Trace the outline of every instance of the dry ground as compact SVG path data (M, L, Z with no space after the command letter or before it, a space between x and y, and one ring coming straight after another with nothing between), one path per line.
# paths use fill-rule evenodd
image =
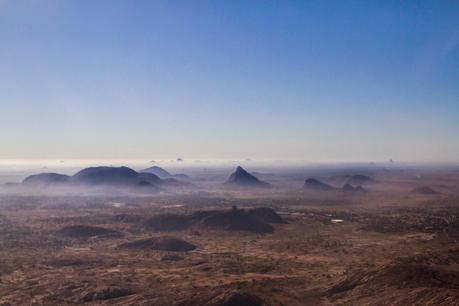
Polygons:
M340 193L307 193L294 189L275 189L266 193L226 192L185 194L178 196L126 197L2 196L0 202L0 305L64 305L79 304L136 305L231 305L231 296L237 293L252 295L252 299L243 296L248 305L421 305L459 305L459 199L458 195L459 174L454 172L443 175L443 182L437 173L426 174L422 177L390 176L369 188L369 193L358 195ZM286 220L288 224L275 224L273 233L264 234L208 228L199 224L173 232L156 232L141 225L148 217L167 213L188 214L199 210L230 209L234 204L241 208L272 207ZM186 252L172 252L144 249L126 249L117 247L123 243L158 236L175 237L195 245L196 249ZM78 238L58 235L60 229L75 225L95 226L113 230L121 234ZM409 191L419 184L432 186L442 192L437 195L414 195ZM340 219L344 222L333 223L331 219Z

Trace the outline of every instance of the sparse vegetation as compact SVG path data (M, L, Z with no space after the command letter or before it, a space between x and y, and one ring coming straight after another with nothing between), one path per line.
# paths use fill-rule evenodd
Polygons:
M360 304L408 304L420 301L425 304L440 304L457 297L459 253L457 246L459 235L459 201L451 179L442 183L442 195L412 194L410 181L404 189L374 179L371 191L357 194L335 188L330 192L303 189L300 183L296 192L269 189L239 190L227 195L226 186L219 186L225 193L188 194L143 196L22 196L0 197L0 255L3 259L0 265L0 303L28 304L32 296L38 304L62 304L107 303L121 305L151 304L156 305L246 305ZM452 190L448 197L443 190Z

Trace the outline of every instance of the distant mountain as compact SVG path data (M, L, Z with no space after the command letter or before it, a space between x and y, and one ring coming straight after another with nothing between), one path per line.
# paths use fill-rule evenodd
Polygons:
M316 179L312 178L307 178L309 179L306 179L303 187L306 189L312 190L327 191L332 190L335 188L331 186Z
M127 167L90 167L81 170L72 176L54 173L45 173L29 176L23 182L24 185L46 185L62 183L67 183L77 185L104 186L135 186L139 187L154 186L165 183L156 175L149 173L139 173Z
M161 178L164 177L170 177L173 175L161 167L155 166L153 166L146 169L140 170L141 173L150 173L155 175Z
M358 175L354 175L350 176L348 180L347 179L347 184L356 185L361 185L373 183L376 181L370 177L366 175L356 174Z
M161 178L175 178L185 180L189 179L189 177L187 175L183 174L172 174L164 169L160 167L156 166L153 166L146 169L140 170L141 173L150 173L155 175Z
M40 174L34 175L28 176L28 177L24 179L23 184L30 185L42 185L57 184L61 184L70 182L70 176L56 173L42 173Z
M260 180L256 177L249 173L244 169L242 167L238 166L235 172L231 174L226 183L226 184L235 185L243 187L259 187L268 188L272 185L268 183Z
M134 185L139 182L139 173L127 167L105 167L92 167L86 168L82 170L77 173L71 178L74 183L89 185Z
M367 190L361 186L359 185L355 187L350 184L345 184L342 188L343 191L348 192L356 192L365 193Z

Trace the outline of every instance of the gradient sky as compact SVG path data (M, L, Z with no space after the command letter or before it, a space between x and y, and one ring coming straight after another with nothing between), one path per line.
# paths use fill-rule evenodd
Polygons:
M89 158L154 159L182 157L186 159L251 159L313 161L375 161L392 159L403 161L459 161L459 1L141 1L62 0L48 1L0 0L0 159L46 159Z

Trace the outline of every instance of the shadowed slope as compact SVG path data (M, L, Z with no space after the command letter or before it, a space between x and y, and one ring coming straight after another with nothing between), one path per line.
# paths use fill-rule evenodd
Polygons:
M275 229L269 224L281 224L286 223L275 211L270 208L257 208L246 211L235 207L231 210L219 211L198 211L190 215L174 214L166 214L156 215L143 222L142 226L150 230L160 232L185 230L192 226L203 226L226 230L245 231L260 233L269 233Z
M270 233L274 231L274 228L269 224L263 221L258 218L253 216L242 210L234 209L230 211L221 212L217 212L203 219L203 223L204 225L215 228L219 228L227 230L242 231L248 231L258 233Z

